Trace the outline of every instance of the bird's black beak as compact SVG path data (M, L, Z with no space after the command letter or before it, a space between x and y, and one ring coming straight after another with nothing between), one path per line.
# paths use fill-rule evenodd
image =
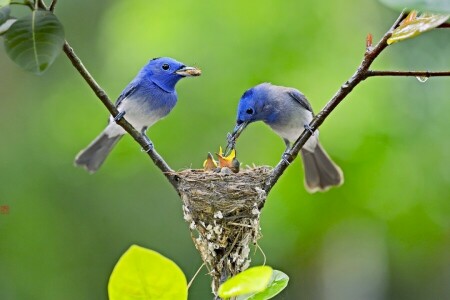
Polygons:
M232 133L227 135L229 136L227 138L228 142L227 147L225 152L226 156L230 150L234 149L234 146L237 139L249 123L250 122L244 122L238 121Z
M232 133L232 136L235 141L239 136L240 136L241 132L245 129L248 124L248 122L239 122L235 127Z
M185 77L192 76L200 76L201 74L201 70L197 68L193 67L192 67L183 66L176 71L174 72L177 74Z

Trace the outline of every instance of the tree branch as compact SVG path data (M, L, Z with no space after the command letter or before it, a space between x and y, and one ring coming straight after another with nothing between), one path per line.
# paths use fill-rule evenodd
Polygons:
M377 45L365 52L365 56L363 60L354 75L342 85L338 91L326 105L313 119L309 125L313 132L320 126L329 115L361 81L365 79L370 66L382 51L388 46L387 41L393 31L406 16L406 12L402 12L391 28L386 33L378 43ZM289 165L297 156L300 150L310 137L313 134L308 130L304 130L292 147L290 151L290 156L288 159L289 162L282 160L278 163L267 180L264 189L268 194Z
M425 78L433 77L450 76L450 71L433 72L427 71L378 71L368 70L365 74L365 78L379 76L397 76L410 77L408 76L417 77L427 77Z
M63 50L75 68L88 84L113 117L117 116L119 112L115 106L111 101L104 90L99 85L92 76L75 53L72 47L66 41L63 46ZM141 134L130 123L126 121L126 116L117 121L117 124L124 128L142 147L147 153L154 163L162 172L178 193L178 176L173 175L173 171L170 167L156 151L154 148L147 151L147 143Z
M178 186L178 177L172 173L174 172L157 151L153 148L149 149L146 141L140 132L139 132L127 121L125 117L122 117L119 121L115 122L119 125L131 135L137 143L138 142L142 147L143 151L145 151L152 160L156 166L160 169L179 195ZM72 63L72 64L88 84L113 117L117 116L119 112L106 93L95 80L83 64L67 41L66 40L63 46L63 51ZM53 11L57 3L57 0L53 0L49 8L48 9L43 0L36 0L35 4L41 8L46 10Z
M246 236L241 238L242 229L237 230L229 220L223 219L223 223L227 231L225 246L221 245L218 249L209 247L211 240L203 227L194 227L203 239L195 239L196 246L202 254L202 258L206 262L201 249L205 249L208 254L214 255L215 259L208 263L216 273L213 274L214 279L213 288L214 292L218 287L218 282L222 280L221 275L225 274L224 278L241 271L247 266L232 262L225 263L231 251L247 259L248 254L244 255L242 245L247 247L250 241L256 242L259 237L259 213L254 213L254 204L260 208L264 206L266 197L290 163L294 160L305 143L331 113L359 83L369 77L382 76L418 76L422 77L443 76L450 76L449 72L428 72L376 71L369 70L372 63L388 45L387 41L393 31L404 18L406 14L402 12L397 20L389 30L375 46L371 47L371 39L362 62L352 77L344 83L333 97L327 104L313 119L309 125L312 130L305 130L293 145L287 162L283 159L275 167L266 179L266 172L260 181L255 181L255 177L248 174L240 179L233 177L228 177L228 181L221 178L220 184L208 184L208 177L201 173L191 172L187 174L197 174L201 180L185 180L181 172L177 175L157 152L152 148L146 151L154 163L163 173L182 199L184 204L183 208L185 220L192 220L194 224L216 224L217 220L214 211L220 201L224 206L216 211L222 212L231 211L223 216L237 216L241 219L246 218L251 221L247 224L249 228L246 232ZM63 50L71 62L112 116L116 117L119 112L106 93L94 79L67 41L64 42ZM149 146L141 134L124 117L116 122L123 128L145 149ZM52 0L48 9L43 0L35 0L35 5L53 12L58 1ZM241 203L243 209L236 209L237 201L230 201L230 197L244 198L251 204L248 208L245 201ZM241 180L245 178L251 181L233 187L240 192L230 192L235 180ZM240 194L243 186L248 188L249 193ZM197 194L202 194L205 202L201 203ZM217 241L222 241L223 235L217 234ZM241 246L236 247L238 239L240 238ZM197 185L197 189L191 189L193 184ZM207 197L208 194L221 196ZM245 210L251 218L244 215ZM209 213L203 213L206 207ZM215 207L211 207L212 199ZM222 189L217 190L221 183ZM259 188L263 185L264 191Z

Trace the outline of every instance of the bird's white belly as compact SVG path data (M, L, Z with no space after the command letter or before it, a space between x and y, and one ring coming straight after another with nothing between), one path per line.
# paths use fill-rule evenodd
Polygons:
M289 141L292 145L299 137L304 130L305 130L304 125L309 124L312 119L312 115L310 116L300 115L296 118L292 118L288 124L284 124L279 126L275 125L271 125L272 129L280 136L284 139ZM303 148L312 152L313 152L317 145L319 132L320 131L316 130L311 138L308 139Z
M136 101L124 101L118 108L119 112L125 111L124 117L136 130L141 131L144 127L149 128L160 119L165 116L164 112L157 110L152 110L147 107L141 105L143 104ZM109 120L109 124L105 131L110 137L125 134L126 132L122 127L116 124L112 115Z

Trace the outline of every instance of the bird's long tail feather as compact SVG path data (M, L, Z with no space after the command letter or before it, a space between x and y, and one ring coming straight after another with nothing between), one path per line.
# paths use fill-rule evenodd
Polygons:
M305 185L307 190L312 193L318 191L325 191L334 186L338 186L343 183L344 179L342 170L334 163L319 143L313 153L305 149L300 150L302 155L305 177Z
M104 132L103 132L84 149L79 152L75 159L75 165L78 166L84 167L88 172L93 173L97 171L104 161L112 149L122 136L123 135L119 135L110 137Z

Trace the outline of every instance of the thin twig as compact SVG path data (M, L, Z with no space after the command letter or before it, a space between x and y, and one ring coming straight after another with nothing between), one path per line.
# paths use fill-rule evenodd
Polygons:
M117 116L119 112L109 98L106 93L94 79L78 57L71 46L66 41L63 46L63 50L76 69L88 84L113 117ZM153 147L147 153L154 163L162 172L178 193L178 177L172 173L174 172ZM124 128L145 150L148 146L147 143L141 134L131 124L126 121L126 116L117 121L117 124Z
M53 12L57 3L58 0L53 0L51 3L50 7L49 8L50 11Z
M43 0L35 0L35 5L42 9L47 10L47 7Z
M264 252L257 242L255 243L257 244L255 244L257 248L257 250L258 248L263 256L263 265L266 265L266 256Z
M365 74L366 78L370 77L381 76L399 76L406 77L410 76L415 77L435 77L446 76L450 76L450 71L433 72L429 71L378 71L368 70Z
M320 126L329 115L358 84L365 79L370 66L382 51L388 46L387 41L393 31L405 17L406 13L402 12L391 28L389 29L376 46L366 52L363 60L354 75L349 80L345 82L334 96L326 105L313 119L309 125L312 130L304 130L298 139L293 145L287 162L283 158L276 166L267 180L264 189L268 194L289 165L297 156L300 150L310 137L315 130ZM262 202L260 209L265 205Z
M197 276L198 274L201 270L206 264L203 261L203 263L196 272L190 281L187 286L187 288L188 290Z
M228 222L228 224L242 227L253 228L251 225L238 223L230 222Z

